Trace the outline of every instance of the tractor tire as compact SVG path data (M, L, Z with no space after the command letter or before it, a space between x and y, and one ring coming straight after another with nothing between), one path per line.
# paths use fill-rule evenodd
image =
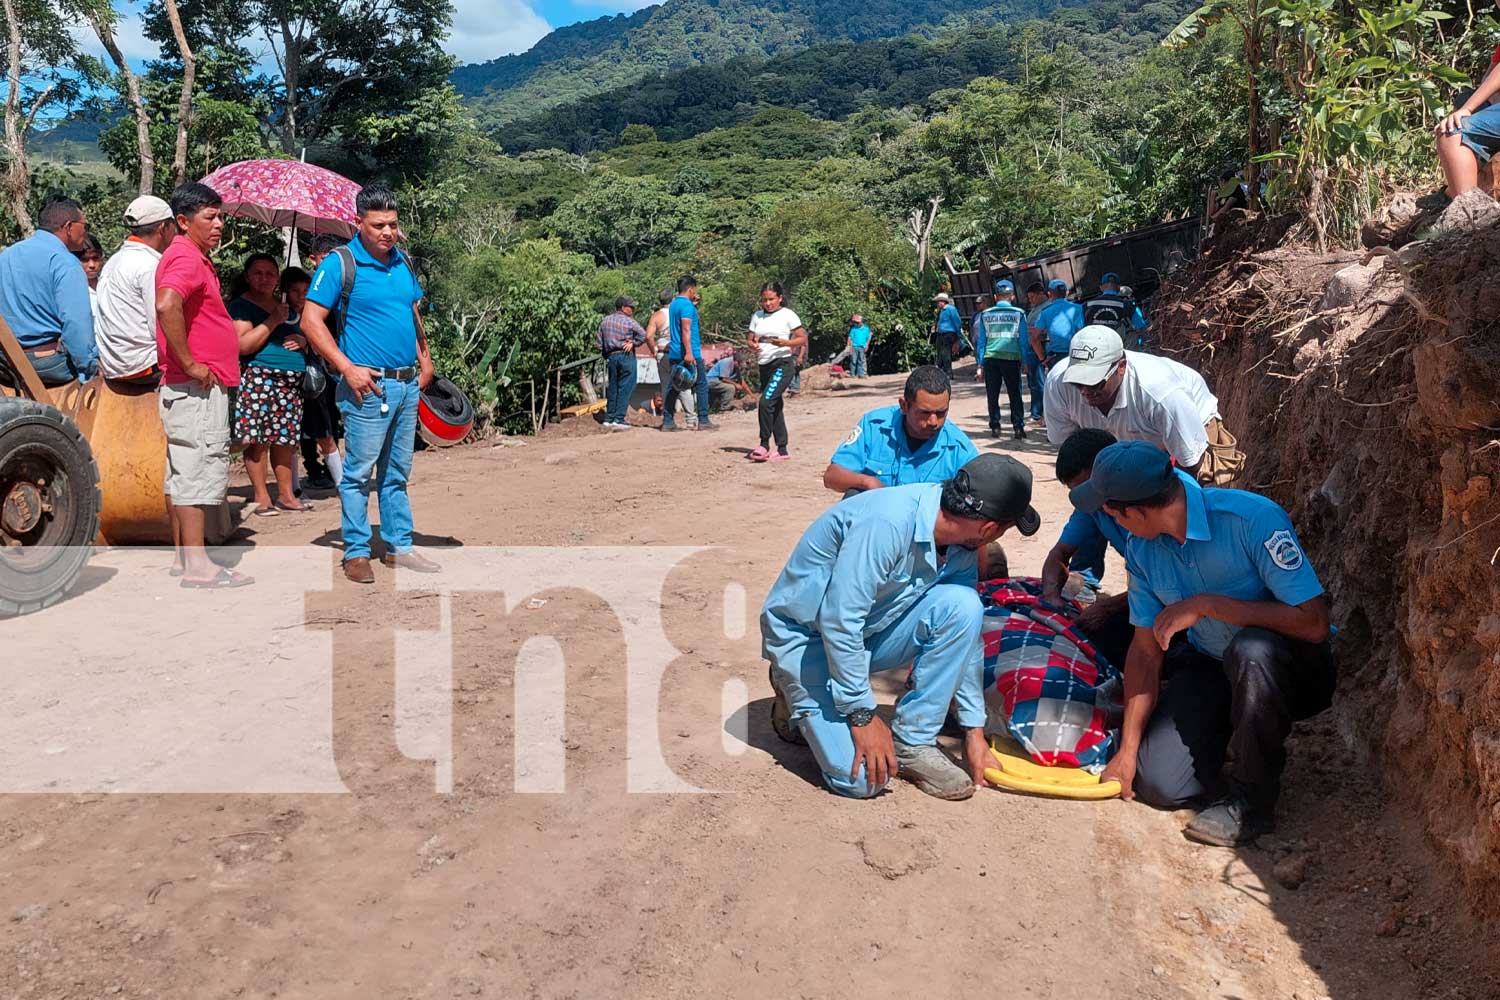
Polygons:
M56 408L36 402L0 397L0 617L20 615L44 608L60 600L77 581L90 556L99 525L101 498L98 470L89 445L73 421Z

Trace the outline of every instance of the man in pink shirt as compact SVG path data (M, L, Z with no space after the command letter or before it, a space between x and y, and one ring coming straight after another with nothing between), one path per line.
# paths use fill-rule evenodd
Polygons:
M175 555L173 571L182 574L181 586L194 590L244 586L253 582L250 577L217 566L205 552L205 509L222 504L227 494L229 463L229 389L239 385L238 337L222 297L219 279L209 255L222 241L222 201L216 191L200 183L186 183L174 190L170 205L180 233L163 254L155 275L158 352L163 373L158 405L167 440L168 466L165 490L171 499Z

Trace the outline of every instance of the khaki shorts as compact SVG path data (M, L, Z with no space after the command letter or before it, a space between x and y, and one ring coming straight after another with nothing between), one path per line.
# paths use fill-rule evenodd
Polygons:
M215 506L225 502L229 471L229 399L227 390L218 384L206 389L193 382L162 385L159 391L159 412L167 440L167 467L165 490L175 506Z
M1237 447L1237 439L1224 428L1220 419L1216 417L1209 420L1205 427L1206 434L1209 445L1198 468L1197 477L1202 485L1212 487L1229 487L1240 477L1246 463L1246 455Z

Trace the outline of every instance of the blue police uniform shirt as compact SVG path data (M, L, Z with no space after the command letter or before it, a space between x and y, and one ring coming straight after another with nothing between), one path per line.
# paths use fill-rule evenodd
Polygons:
M1065 525L1057 541L1076 550L1069 563L1069 568L1082 574L1096 585L1103 579L1105 569L1105 553L1110 546L1123 557L1126 553L1128 534L1115 520L1102 510L1091 514L1075 510Z
M668 319L669 331L668 359L674 361L681 361L684 357L681 333L681 321L685 318L690 319L690 351L687 355L696 359L701 357L699 314L695 304L685 296L679 295L670 303Z
M905 430L903 415L899 404L867 412L831 457L831 462L856 473L875 477L888 487L924 483L940 483L950 478L972 458L978 457L978 452L969 437L951 421L946 421L938 434L913 450Z
M1044 330L1045 347L1048 354L1067 354L1073 337L1084 325L1082 305L1065 299L1056 299L1046 304L1039 313L1037 326Z
M413 308L425 295L406 255L393 247L387 263L380 263L365 247L362 239L357 236L348 244L356 266L356 278L347 303L339 347L352 363L370 368L399 368L415 366L417 359L417 329ZM330 253L322 260L314 275L306 298L332 311L337 309L343 283L343 269L339 254Z
M1126 552L1131 571L1129 594L1130 621L1137 627L1151 627L1164 607L1199 594L1213 594L1246 601L1277 601L1294 607L1325 593L1304 552L1287 513L1273 501L1253 493L1230 489L1203 488L1179 471L1186 493L1187 515L1186 541L1181 544L1166 534L1154 540L1129 537ZM1188 638L1197 649L1210 656L1221 657L1239 628L1207 617L1188 630Z
M834 707L843 714L877 705L869 683L870 657L865 641L893 625L936 584L978 585L977 553L959 546L949 546L943 559L933 536L942 489L935 483L866 492L829 508L807 529L769 593L762 610L763 637L768 644L800 635L820 637L827 654ZM982 707L979 721L965 721L966 725L982 725Z

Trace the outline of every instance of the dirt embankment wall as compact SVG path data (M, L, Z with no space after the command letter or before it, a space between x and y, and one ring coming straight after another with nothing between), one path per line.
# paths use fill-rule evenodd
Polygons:
M1434 842L1454 862L1482 915L1500 916L1500 228L1452 233L1387 253L1323 255L1280 244L1290 220L1233 233L1171 282L1158 307L1162 350L1202 368L1219 397L1226 425L1239 436L1250 458L1245 485L1274 498L1289 510L1333 600L1342 683L1337 709L1346 735L1371 748L1397 797L1416 807Z

